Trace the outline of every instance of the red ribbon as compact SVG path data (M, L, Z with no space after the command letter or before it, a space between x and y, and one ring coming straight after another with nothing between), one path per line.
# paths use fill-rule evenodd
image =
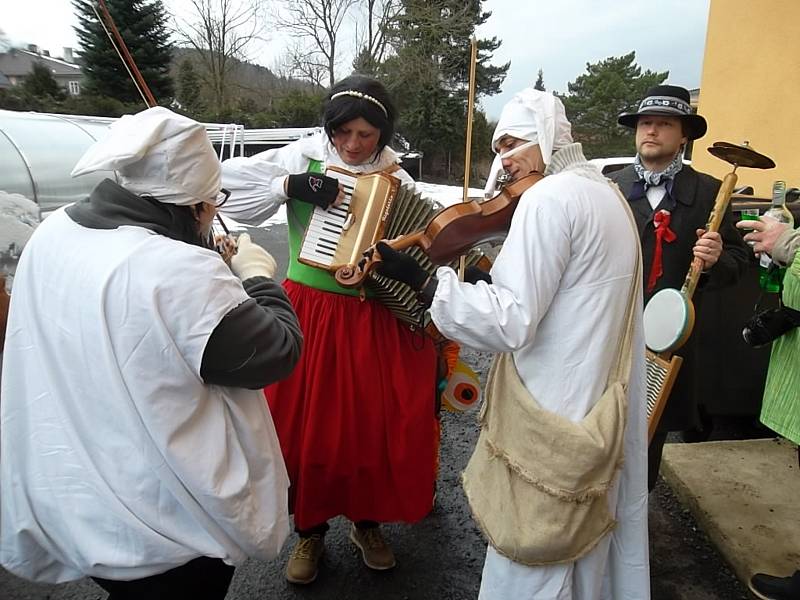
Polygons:
M656 212L653 217L656 239L653 260L648 279L647 286L647 292L649 293L653 291L659 277L663 274L662 257L662 245L665 240L668 244L674 241L677 236L669 227L671 216L670 212L662 209Z

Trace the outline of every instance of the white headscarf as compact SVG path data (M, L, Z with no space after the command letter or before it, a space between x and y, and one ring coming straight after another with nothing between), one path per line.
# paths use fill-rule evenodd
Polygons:
M73 177L100 170L117 170L122 186L137 194L149 194L161 202L179 205L192 205L201 202L215 202L221 188L221 174L220 163L203 126L195 121L162 107L153 107L133 115L126 115L111 125L108 137L92 144L70 173Z
M572 143L571 126L566 117L563 103L551 93L527 88L514 96L505 106L498 121L492 140L492 149L497 152L496 146L499 139L507 135L539 144L545 164L549 164L552 154L559 149Z
M497 154L497 143L503 136L508 135L527 141L531 144L538 144L545 164L549 164L552 154L559 149L572 143L571 126L566 117L563 103L551 93L541 91L530 88L526 88L514 96L504 107L492 138L492 150ZM501 157L498 153L493 161L484 191L485 198L495 195L497 178L503 169ZM511 152L518 152L529 145L515 147Z

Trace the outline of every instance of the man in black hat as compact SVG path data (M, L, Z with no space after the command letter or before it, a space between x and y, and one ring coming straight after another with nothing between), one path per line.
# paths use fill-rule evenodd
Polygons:
M701 290L733 285L745 270L748 260L747 247L735 227L729 206L718 232L708 232L704 229L714 204L721 182L710 176L696 171L682 161L687 143L703 136L707 128L705 118L692 112L688 90L679 86L661 85L650 88L635 113L622 113L617 123L635 130L636 158L633 164L608 176L618 185L629 202L637 223L641 240L644 271L644 304L662 288L680 289L694 257L702 258L704 267L694 302L697 308ZM663 447L668 431L695 429L701 428L698 402L691 384L695 376L694 344L692 338L679 352L685 360L649 449L649 490L653 489L657 479Z

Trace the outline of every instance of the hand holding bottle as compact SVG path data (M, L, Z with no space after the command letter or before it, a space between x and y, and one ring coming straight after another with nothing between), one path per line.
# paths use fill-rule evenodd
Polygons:
M790 224L778 220L772 216L765 214L757 220L743 220L736 223L736 227L742 230L749 230L749 232L742 237L752 248L757 257L763 252L771 254L776 241L784 231L790 227Z

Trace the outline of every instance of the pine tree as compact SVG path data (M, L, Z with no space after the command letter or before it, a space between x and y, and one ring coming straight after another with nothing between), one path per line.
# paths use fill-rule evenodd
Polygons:
M630 155L634 150L634 137L632 131L617 124L619 113L635 110L648 88L666 81L669 72L643 71L635 62L635 51L619 57L610 57L597 63L587 63L587 72L568 84L568 94L562 97L568 117L572 125L573 139L582 143L587 157L608 157Z
M204 104L201 95L201 79L191 59L185 57L179 65L177 79L177 89L176 98L185 109L192 113L202 110Z
M273 127L308 127L317 126L320 121L320 107L322 103L324 94L320 91L315 91L296 89L289 89L273 96L273 105L267 116Z
M455 164L463 160L466 110L471 50L470 39L476 28L490 17L491 13L481 11L482 0L403 0L403 12L389 36L396 54L378 67L379 76L386 81L396 100L400 111L399 131L415 148L424 151L427 173L446 171L454 176L458 170ZM492 54L501 44L496 38L477 40L476 103L480 96L498 93L510 64L498 66L490 64Z
M38 99L42 99L63 100L66 96L65 92L58 84L49 69L43 64L39 62L34 62L32 72L26 76L21 85L23 91Z
M543 70L540 68L538 71L537 79L534 85L534 89L541 91L546 91L543 80Z
M167 22L168 16L161 0L105 0L108 9L143 78L158 102L166 105L173 96L173 86L169 74L171 55ZM124 102L141 102L141 97L95 14L92 6L95 0L72 0L79 22L75 29L81 45L87 93L111 97Z

